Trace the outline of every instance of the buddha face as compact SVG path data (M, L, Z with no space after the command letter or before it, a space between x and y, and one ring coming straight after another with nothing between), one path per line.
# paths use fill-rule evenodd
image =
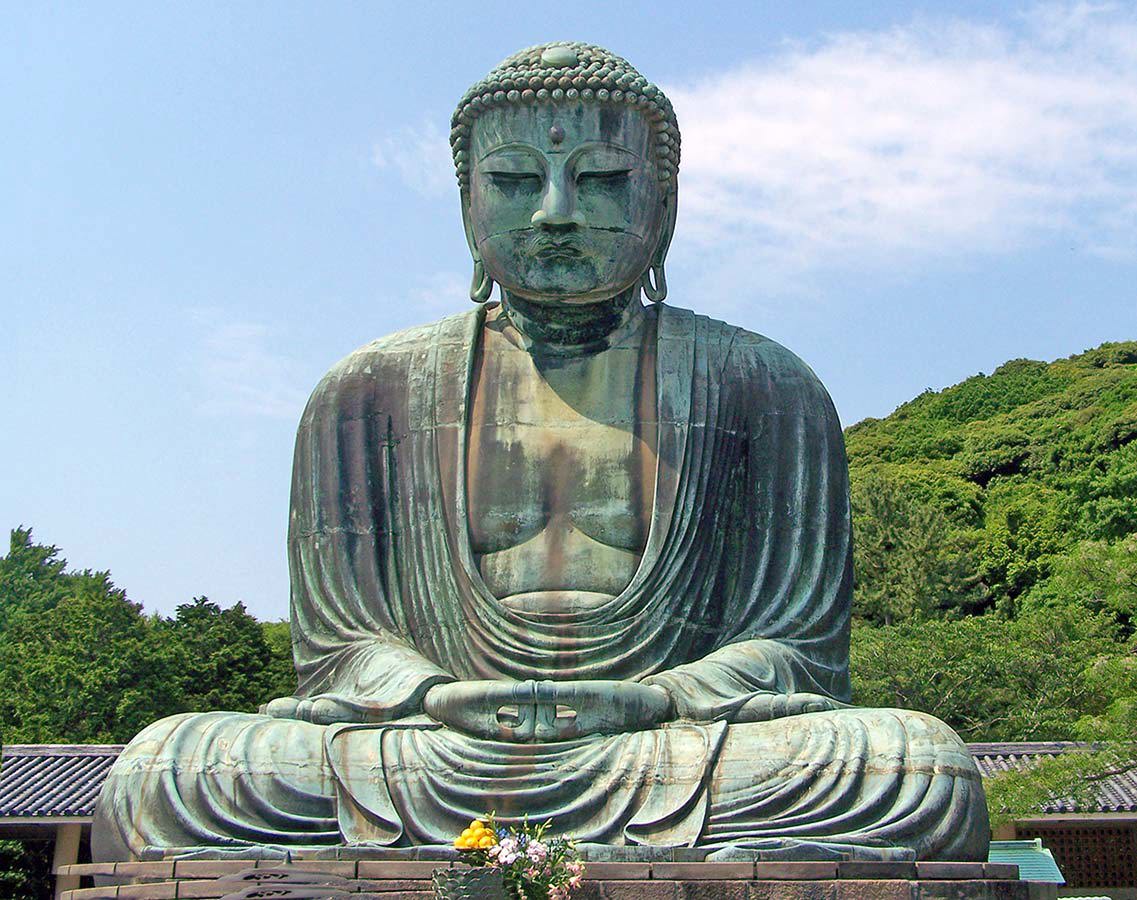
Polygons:
M647 119L636 109L596 103L580 103L564 106L545 104L488 109L476 118L472 132L469 205L466 211L468 232L489 276L509 292L536 302L585 304L606 299L633 285L650 265L666 223L664 193L659 182L653 152L653 134Z

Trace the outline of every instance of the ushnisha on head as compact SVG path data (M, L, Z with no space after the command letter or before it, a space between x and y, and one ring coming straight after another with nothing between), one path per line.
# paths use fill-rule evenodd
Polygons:
M540 303L585 304L607 299L640 284L651 300L661 301L667 292L663 267L675 219L680 139L674 111L665 95L621 58L600 47L577 42L556 42L528 48L506 59L466 93L453 116L451 142L461 193L464 220L475 266L470 298L484 303L497 281L506 293Z

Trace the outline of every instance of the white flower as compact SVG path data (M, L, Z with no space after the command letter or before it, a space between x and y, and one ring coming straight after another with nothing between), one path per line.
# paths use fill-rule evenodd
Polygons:
M508 866L520 857L518 842L516 836L510 836L503 839L497 846L498 851L497 858L498 862L504 866Z

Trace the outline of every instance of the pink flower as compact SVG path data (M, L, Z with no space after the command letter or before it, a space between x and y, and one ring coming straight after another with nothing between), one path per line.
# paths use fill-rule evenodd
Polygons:
M533 841L528 845L527 854L530 860L539 863L544 861L548 855L548 849L546 845L539 841Z

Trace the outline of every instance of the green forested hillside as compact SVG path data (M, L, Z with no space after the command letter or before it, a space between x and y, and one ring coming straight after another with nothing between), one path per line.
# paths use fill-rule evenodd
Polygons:
M1137 531L1137 342L1111 343L1079 355L1049 363L1021 359L1008 362L989 375L977 375L941 392L926 392L882 420L868 419L847 429L858 543L859 613L873 621L996 610L1010 616L1025 607L1054 600L1091 600L1127 616L1133 604L1136 548L1130 536Z

